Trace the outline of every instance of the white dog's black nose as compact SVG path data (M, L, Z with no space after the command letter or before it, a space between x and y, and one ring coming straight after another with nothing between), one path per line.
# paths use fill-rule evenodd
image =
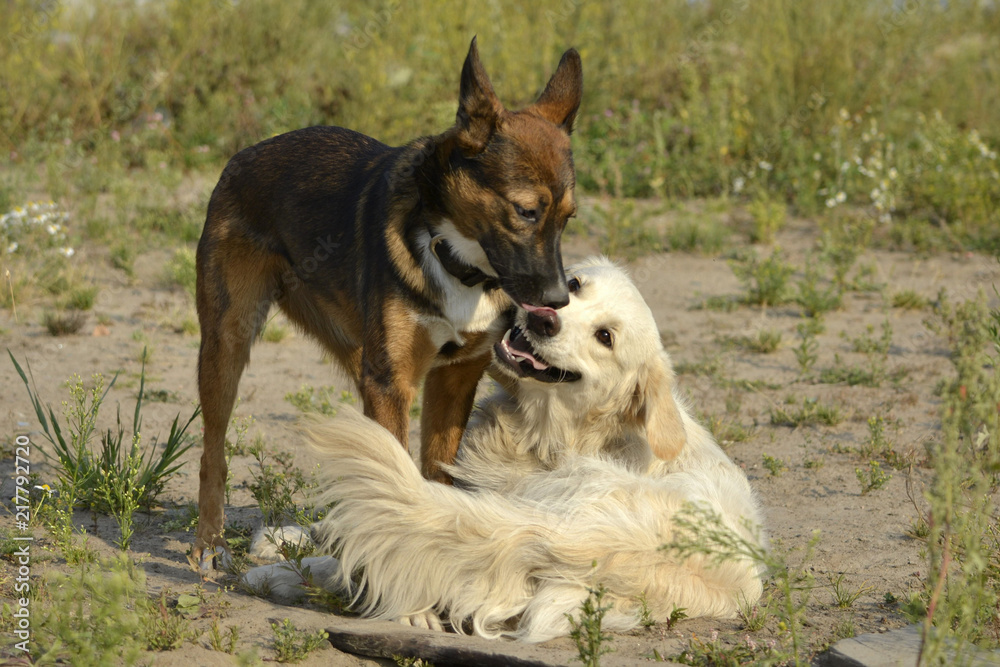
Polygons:
M543 307L537 307L532 309L528 312L527 323L528 329L535 334L540 336L547 337L555 336L559 332L561 327L558 315L554 309Z

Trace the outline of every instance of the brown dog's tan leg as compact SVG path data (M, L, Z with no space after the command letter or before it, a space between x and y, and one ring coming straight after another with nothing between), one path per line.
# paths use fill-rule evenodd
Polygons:
M202 338L199 356L198 380L204 425L204 446L200 464L199 517L196 537L191 557L193 563L205 568L210 554L217 547L227 547L223 536L225 483L227 475L225 452L225 437L242 373L249 360L250 348L267 314L271 299L267 281L267 261L255 261L251 254L237 261L238 252L208 256L199 265L198 308Z
M358 388L364 404L364 414L384 427L397 438L408 452L409 408L416 392L409 382L409 378L395 377L385 383L374 376L363 376Z
M368 330L362 354L361 373L358 386L364 405L364 414L384 427L396 437L408 451L409 412L419 380L425 375L432 362L436 351L425 329L414 324L408 304L389 298L381 306L381 327Z
M491 359L492 354L488 352L479 357L432 369L426 376L421 421L421 466L423 475L428 479L451 484L451 477L440 470L439 464L453 462L472 409L478 383Z

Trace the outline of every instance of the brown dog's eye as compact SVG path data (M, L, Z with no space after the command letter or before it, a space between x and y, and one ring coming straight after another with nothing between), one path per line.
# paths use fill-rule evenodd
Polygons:
M613 338L612 333L605 329L602 329L597 331L595 335L598 341L603 345L609 348L609 349L613 347Z
M522 207L517 203L513 203L515 211L523 220L530 222L537 222L538 217L538 213L537 209L526 209Z
M572 293L579 291L581 284L577 278L571 278L567 284L569 292Z

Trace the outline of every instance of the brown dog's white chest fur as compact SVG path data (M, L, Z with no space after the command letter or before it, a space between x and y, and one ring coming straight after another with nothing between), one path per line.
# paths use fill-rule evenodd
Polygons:
M508 314L513 305L507 295L501 289L484 289L482 285L469 287L447 272L431 250L431 234L425 230L418 234L417 245L422 255L424 271L430 282L440 290L442 315L416 314L417 323L424 328L435 348L440 349L450 343L459 347L465 347L471 337L482 339L475 349L464 350L464 356L483 352L504 334L509 319ZM441 236L450 244L456 256L462 261L482 271L488 276L495 277L495 273L478 244L465 239L450 220L442 220L437 227Z

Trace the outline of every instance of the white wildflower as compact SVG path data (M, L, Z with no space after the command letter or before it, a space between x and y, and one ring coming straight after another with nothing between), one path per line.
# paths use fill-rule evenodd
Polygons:
M71 257L75 254L75 250L71 247L61 247L58 251L60 254L67 258Z
M773 165L765 160L760 160L758 165L763 171L769 172L773 169Z
M839 191L835 196L837 203L843 203L846 201L847 197L844 191Z
M733 191L736 193L741 193L745 185L745 179L742 177L736 177L733 181Z

